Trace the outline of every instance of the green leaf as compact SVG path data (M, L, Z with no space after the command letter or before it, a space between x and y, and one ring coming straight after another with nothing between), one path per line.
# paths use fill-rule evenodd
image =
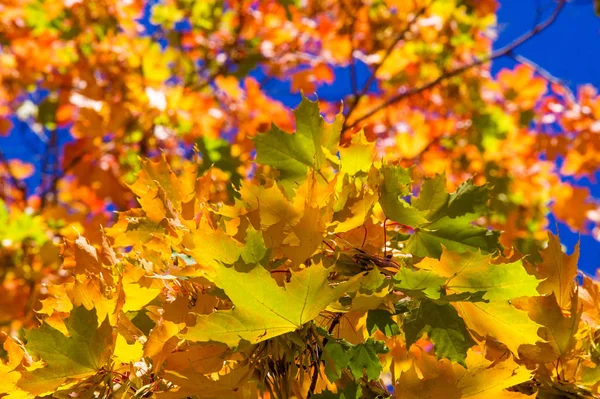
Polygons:
M406 251L418 257L430 257L439 259L442 253L442 245L451 250L459 252L481 250L487 253L492 253L499 249L499 232L478 227L472 225L473 215L466 215L452 219L448 217L444 217L430 224L425 227L416 229L414 234L410 237L406 244Z
M350 353L350 359L348 363L348 367L355 379L359 379L366 375L369 380L374 380L379 379L383 367L377 355L379 353L386 353L385 349L381 343L370 338L364 343L358 344L351 348Z
M428 219L433 222L446 217L454 218L470 214L475 215L480 215L487 212L487 203L489 199L491 189L489 185L476 186L471 179L470 179L461 184L453 194L446 194L446 179L445 175L437 175L433 178L424 181L419 197L414 202L414 206L418 209L424 211L429 210Z
M112 348L112 328L106 318L99 328L95 308L89 311L82 306L73 309L68 318L64 320L69 336L65 336L62 332L45 323L39 328L30 330L26 334L27 343L26 347L29 353L39 356L47 365L43 368L27 372L19 382L19 386L33 394L40 395L52 392L69 378L81 379L95 374L105 365L111 353L106 350Z
M343 369L347 368L350 360L349 345L343 345L340 342L330 341L325 346L323 355L325 367L325 373L329 381L334 382L341 378L341 373Z
M485 292L484 299L494 301L510 300L522 296L538 296L537 287L540 282L537 278L527 273L520 260L512 263L500 264L491 264L491 255L486 255L476 252L457 253L444 250L440 262L433 267L438 274L449 279L444 285L446 290L449 294L456 294Z
M257 135L253 140L257 151L256 162L262 164L271 166L280 173L278 180L287 195L291 197L296 186L305 180L309 168L320 171L327 157L324 149L330 153L333 145L337 148L341 127L341 117L340 115L332 125L328 125L320 115L317 102L313 102L304 97L299 106L294 112L296 123L296 132L290 135L274 125L268 132Z
M448 305L439 305L429 300L423 300L419 309L410 312L403 324L403 329L406 335L407 348L419 339L426 332L429 338L435 346L436 355L438 359L445 358L467 367L465 362L468 349L475 344L465 325L463 320L452 306Z
M402 267L394 277L395 287L407 294L413 296L420 294L432 299L439 299L441 294L441 287L447 280L447 278L441 276L432 270L411 270L406 267Z
M400 166L388 165L384 165L381 170L383 180L380 189L380 197L379 202L387 218L406 226L415 227L428 222L424 212L418 209L413 207L403 199L401 198L410 194L410 186L411 182L410 175L410 171Z
M336 300L353 284L363 276L358 276L346 283L340 284L333 288L329 286L327 278L330 271L318 263L292 274L291 282L281 288L264 267L255 267L244 274L231 267L222 266L215 268L214 273L206 276L226 293L235 306L232 310L219 311L209 314L196 314L196 324L179 336L190 341L207 342L211 341L222 342L230 346L235 346L242 340L257 343L300 328L303 324L316 318L331 302Z
M400 334L400 331L398 324L390 317L392 316L388 311L381 309L373 309L368 312L366 323L367 329L371 335L378 330L384 333L388 337Z
M449 199L449 195L446 190L446 178L445 174L439 174L432 178L425 179L425 180L421 187L419 197L413 201L413 206L421 211L427 211L429 215L435 214L439 210L445 207Z
M489 199L490 192L490 188L487 184L480 186L475 185L471 179L470 179L460 185L454 193L450 194L446 215L452 218L469 214L484 214L487 210L487 203Z

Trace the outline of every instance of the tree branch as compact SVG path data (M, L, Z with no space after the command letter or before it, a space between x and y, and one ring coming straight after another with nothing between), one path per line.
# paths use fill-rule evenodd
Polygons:
M461 74L471 69L496 59L510 54L517 48L550 26L557 18L566 3L566 0L560 0L552 14L547 20L537 25L531 30L521 36L509 44L493 52L487 56L474 61L472 63L456 68L441 75L437 78L423 85L406 91L393 96L378 106L369 111L352 122L347 128L352 128L361 122L389 106L414 95L421 93L434 87L440 83L453 77Z

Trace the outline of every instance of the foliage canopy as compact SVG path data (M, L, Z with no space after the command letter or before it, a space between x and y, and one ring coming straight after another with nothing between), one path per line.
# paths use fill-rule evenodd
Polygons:
M0 319L3 345L0 354L0 398L60 397L357 398L511 398L598 397L599 391L600 282L578 274L579 247L570 255L564 254L558 237L548 233L547 213L585 234L599 219L587 189L562 181L565 176L590 176L598 170L600 99L589 86L574 95L554 77L517 55L518 46L551 25L567 3L560 0L548 18L504 49L490 52L497 4L494 0L268 1L70 1L31 0L0 3L0 117L2 133L14 135L25 125L43 142L40 160L32 165L0 155L0 176L5 188L0 195ZM348 79L347 92L313 101L303 95L293 113L275 99L270 83L288 81L292 92L312 93L340 79ZM521 64L492 78L487 62L502 56L514 57ZM41 182L33 192L22 180L31 174Z

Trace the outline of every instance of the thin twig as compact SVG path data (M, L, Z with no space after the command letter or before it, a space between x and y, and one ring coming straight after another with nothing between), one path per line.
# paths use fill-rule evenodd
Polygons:
M521 36L511 43L493 52L487 56L474 61L471 63L457 68L441 75L437 78L421 86L406 91L393 96L381 104L366 113L355 120L345 128L352 128L361 122L389 106L414 95L421 93L434 87L440 83L453 77L461 74L477 66L479 66L493 60L510 54L517 48L550 26L557 18L566 3L566 0L561 0L550 17L545 21L537 25L531 30Z

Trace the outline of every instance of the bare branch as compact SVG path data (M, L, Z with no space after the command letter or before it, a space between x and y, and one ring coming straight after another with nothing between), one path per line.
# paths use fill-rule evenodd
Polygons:
M389 106L414 95L421 93L434 87L440 83L453 77L461 74L471 69L501 57L509 55L517 48L550 26L557 18L566 3L566 0L560 0L552 14L549 18L515 40L511 43L493 52L487 56L474 61L471 63L447 72L441 75L437 78L421 86L407 90L392 97L370 111L356 119L351 125L346 128L351 128Z

